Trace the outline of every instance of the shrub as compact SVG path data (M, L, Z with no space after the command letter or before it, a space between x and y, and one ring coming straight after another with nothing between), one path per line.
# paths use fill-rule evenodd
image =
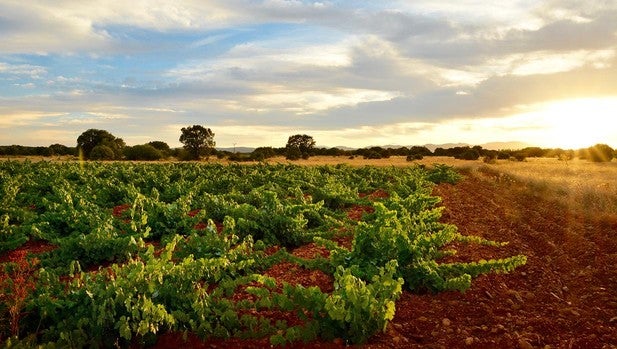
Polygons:
M383 158L382 154L374 150L369 150L363 155L364 159L379 159Z
M392 260L379 270L369 283L353 275L350 269L346 269L341 266L337 268L335 275L335 291L326 299L325 306L328 316L332 322L332 327L337 329L336 333L344 333L344 336L354 343L364 343L370 336L379 331L385 332L388 322L394 318L395 310L395 302L402 292L403 278L393 276L397 271L397 260Z
M526 158L525 154L520 152L516 152L508 159L512 161L517 161L521 162L526 160Z
M421 160L423 159L423 155L421 154L409 154L411 155L407 155L406 160L407 161Z
M254 160L252 156L250 154L240 153L233 153L235 154L231 154L228 158L229 161L240 162L249 162Z
M497 157L493 155L488 155L483 158L483 162L489 164L493 164L497 163Z
M146 144L149 145L160 151L164 156L169 156L172 150L171 149L167 143L160 141L152 141Z
M510 152L506 151L499 151L497 155L497 159L502 160L506 160L510 159L511 155Z
M463 178L453 167L443 164L435 164L433 169L428 172L427 179L432 182L436 184L442 183L446 183L455 184Z
M91 152L89 158L93 160L113 160L115 157L114 151L109 147L105 145L98 145L93 148Z
M299 148L297 147L288 147L286 150L286 159L289 160L298 160L303 157L301 156L303 155Z
M187 161L194 160L194 159L191 153L189 153L186 149L182 148L175 150L175 155L178 160L183 161Z
M251 157L256 161L262 161L269 158L276 156L276 154L275 150L271 147L258 147L260 148L256 148L251 154Z
M593 162L609 162L613 159L614 153L614 149L609 146L605 144L597 144L587 149L588 159Z
M163 158L163 154L153 146L149 144L143 145L138 145L131 147L126 148L125 155L128 160L144 160L148 161L157 160Z
M458 159L469 160L478 160L480 156L480 153L475 149L470 149L466 151L459 155Z

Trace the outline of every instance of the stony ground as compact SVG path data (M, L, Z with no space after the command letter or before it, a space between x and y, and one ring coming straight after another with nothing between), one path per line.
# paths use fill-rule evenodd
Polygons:
M486 248L459 248L459 258L473 260L523 253L528 257L527 265L510 274L481 276L475 280L471 289L464 294L452 292L435 295L418 295L404 294L397 304L397 314L387 333L374 339L368 347L414 347L531 348L617 348L617 217L594 217L593 212L574 212L555 201L535 195L522 184L479 175L469 177L455 185L441 185L436 188L434 194L442 197L445 208L443 221L457 225L461 233L477 235L500 241L510 241L509 246L498 250Z
M528 258L528 264L510 274L493 274L481 276L474 280L472 288L465 293L452 292L418 295L405 292L398 301L396 315L384 334L378 335L362 347L373 348L617 348L617 217L605 215L601 217L590 212L572 210L555 200L534 193L524 184L505 178L475 172L456 185L443 184L436 187L433 194L442 197L445 208L443 221L457 225L461 233L482 236L494 240L511 242L506 247L496 248L471 245L457 245L458 255L450 260L469 261L525 254ZM331 287L331 280L326 276L280 264L266 274L291 282L320 286L324 291ZM267 341L215 341L206 343L194 343L196 347L267 347ZM305 258L325 252L312 244L297 249L294 253ZM310 343L305 347L322 348L344 347L341 340L327 343L322 342ZM357 207L349 211L350 217L359 218L367 208ZM341 244L350 244L342 239Z

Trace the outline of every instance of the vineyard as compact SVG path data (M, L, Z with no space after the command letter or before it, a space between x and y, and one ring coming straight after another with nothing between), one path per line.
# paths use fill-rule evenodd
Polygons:
M487 260L456 261L456 246L477 245L499 250L507 243L459 233L454 225L442 223L440 198L431 195L435 183L456 183L461 177L448 166L388 168L336 166L177 164L6 162L0 163L0 343L10 347L50 344L62 347L112 347L155 346L171 338L178 341L241 340L277 345L323 341L342 344L363 343L384 330L397 312L397 301L404 290L417 294L430 294L445 291L466 291L477 276L491 272L509 272L526 263L526 256L516 255Z

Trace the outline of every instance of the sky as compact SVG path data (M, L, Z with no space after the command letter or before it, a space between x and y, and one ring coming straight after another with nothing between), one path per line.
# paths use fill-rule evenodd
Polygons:
M319 146L420 145L464 142L471 144L506 141L519 141L544 147L580 148L603 142L617 148L617 1L611 0L416 0L412 1L188 0L162 1L0 0L0 145L14 144L44 146L56 143L75 146L77 137L88 128L105 129L131 145L157 140L179 147L180 128L197 124L213 129L217 146L284 146L290 134L310 134Z

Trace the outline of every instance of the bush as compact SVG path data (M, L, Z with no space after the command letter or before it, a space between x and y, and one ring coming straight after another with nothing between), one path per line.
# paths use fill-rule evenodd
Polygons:
M364 159L379 159L383 158L382 154L374 150L369 150L363 155Z
M612 161L615 151L609 146L605 144L597 144L587 149L588 160L595 162L608 162Z
M108 159L119 159L123 156L122 152L125 145L123 140L114 136L106 130L90 129L80 135L77 140L77 150L87 159L93 159L97 160ZM114 155L109 158L107 150L99 150L98 154L92 156L92 151L98 146L104 146L111 150Z
M497 163L497 157L493 155L488 155L483 158L483 162L489 164L493 164Z
M128 160L142 160L149 161L158 160L163 158L163 154L153 146L149 144L143 145L138 145L131 147L127 147L125 151L125 155Z
M506 160L510 159L511 155L510 152L506 151L499 151L497 155L497 159L502 160Z
M411 154L406 157L406 161L422 160L423 159L423 155L421 154Z
M189 161L194 160L194 159L191 153L189 153L186 149L182 148L180 148L176 150L174 155L175 155L178 160L183 161Z
M517 161L521 162L526 160L526 155L520 152L516 152L518 153L515 153L508 159L512 161Z
M275 150L271 147L258 147L260 148L256 148L251 154L251 157L256 161L262 161L269 158L276 156L276 154Z
M473 149L469 149L471 150L468 150L459 155L458 159L469 160L478 160L480 156L480 154L477 150Z
M301 156L303 155L299 148L297 147L288 147L286 150L286 159L289 160L298 160L303 157Z
M241 153L233 153L235 154L231 154L228 158L229 161L240 162L249 162L254 161L253 157L249 154Z
M160 141L152 141L146 144L149 145L160 151L161 153L165 154L169 154L171 153L171 149L167 143Z
M93 160L113 160L115 157L114 151L109 147L105 145L98 145L93 148L91 152L89 158Z

